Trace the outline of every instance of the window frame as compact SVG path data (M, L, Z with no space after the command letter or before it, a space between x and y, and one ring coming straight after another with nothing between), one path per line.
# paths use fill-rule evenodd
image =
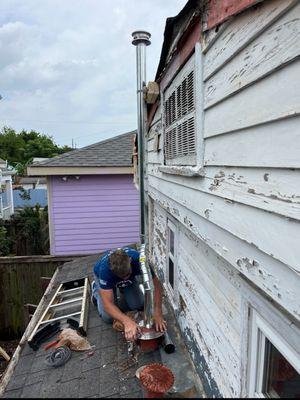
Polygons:
M251 316L250 320L251 324L249 347L249 369L248 373L249 379L248 383L249 383L248 391L249 397L260 398L266 398L263 393L265 363L266 351L266 337L270 342L280 352L300 375L300 354L295 351L289 344L255 309L251 309Z
M169 217L167 217L167 250L166 265L165 278L166 276L165 283L165 288L171 302L174 308L177 309L178 299L178 230L177 225L175 221ZM169 262L170 258L172 260L174 269L173 273L174 287L171 286L169 276ZM170 231L172 231L174 239L174 254L171 253L170 248Z

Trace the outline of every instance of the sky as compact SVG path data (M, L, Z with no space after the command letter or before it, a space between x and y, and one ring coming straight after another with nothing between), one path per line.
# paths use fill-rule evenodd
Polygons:
M131 43L131 32L141 29L151 32L151 46L147 46L147 81L154 80L162 46L166 18L177 15L188 0L0 0L0 96L0 128L7 125L18 131L32 129L51 136L58 145L75 145L79 148L137 128L136 103L136 69L135 48Z

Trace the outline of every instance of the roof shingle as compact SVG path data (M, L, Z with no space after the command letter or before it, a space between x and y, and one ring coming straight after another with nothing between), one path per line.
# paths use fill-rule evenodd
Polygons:
M137 131L133 131L87 146L83 148L71 151L47 160L32 164L31 168L38 167L125 167L132 166L133 136Z

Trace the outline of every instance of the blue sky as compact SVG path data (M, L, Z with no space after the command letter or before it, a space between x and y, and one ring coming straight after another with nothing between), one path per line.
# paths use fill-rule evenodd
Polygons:
M148 30L152 35L152 44L147 49L147 80L153 80L159 60L166 18L177 15L187 1L185 0L27 0L0 0L0 93L3 98L0 102L0 126L10 126L18 131L22 129L34 129L54 137L56 143L71 145L73 139L78 148L136 128L136 102L135 47L131 45L131 32L138 29Z

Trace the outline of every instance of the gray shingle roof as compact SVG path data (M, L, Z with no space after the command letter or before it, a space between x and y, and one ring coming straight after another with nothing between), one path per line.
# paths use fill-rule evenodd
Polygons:
M132 137L137 131L132 131L103 141L69 152L63 154L47 160L32 164L31 167L84 167L126 167L132 165L133 141Z

